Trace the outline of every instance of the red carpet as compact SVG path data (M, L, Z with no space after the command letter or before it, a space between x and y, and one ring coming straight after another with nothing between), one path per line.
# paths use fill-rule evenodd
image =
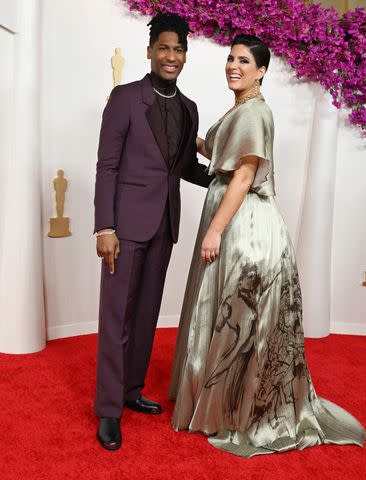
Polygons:
M306 450L261 456L247 460L226 454L211 447L204 437L183 432L175 433L169 425L173 405L167 398L168 384L176 329L158 330L145 395L162 402L165 412L162 416L152 417L126 411L123 420L124 445L118 452L105 452L95 441L96 420L93 414L93 400L96 342L96 335L77 337L49 342L46 351L31 355L0 355L0 479L5 480L101 479L106 480L140 479L153 480L183 480L228 479L232 480L311 479L353 480L366 478L366 462L365 449L352 446L318 446ZM307 356L317 393L349 410L366 426L365 394L366 390L366 337L333 335L325 339L306 340Z

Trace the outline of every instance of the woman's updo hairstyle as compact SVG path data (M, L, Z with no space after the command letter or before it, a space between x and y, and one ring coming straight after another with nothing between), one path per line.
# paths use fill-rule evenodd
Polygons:
M257 67L260 68L264 66L267 71L270 61L271 54L267 46L257 37L253 35L239 34L234 39L231 45L232 48L235 45L243 45L249 48L255 60ZM263 78L260 80L260 84L262 84Z

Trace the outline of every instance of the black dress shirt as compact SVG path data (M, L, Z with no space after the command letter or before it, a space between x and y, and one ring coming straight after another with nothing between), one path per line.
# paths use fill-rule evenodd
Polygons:
M157 100L159 104L164 123L168 146L169 160L171 166L174 162L178 153L181 141L184 135L184 127L185 127L183 107L178 92L173 98L166 98L156 93ZM168 96L173 95L177 88L175 81L168 81L151 72L150 75L153 87L162 94Z

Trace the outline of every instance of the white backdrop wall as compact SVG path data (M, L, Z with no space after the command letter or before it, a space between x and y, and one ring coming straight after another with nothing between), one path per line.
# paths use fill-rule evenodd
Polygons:
M2 219L6 218L7 212L5 208L6 194L6 186L8 182L8 175L13 155L12 149L14 141L12 137L14 133L14 117L13 113L14 109L13 99L14 93L14 65L15 43L15 37L12 30L16 28L17 10L13 8L2 0L0 0L0 103L1 106L0 111L0 215ZM0 224L0 252L4 252L4 220ZM5 328L0 318L0 332ZM0 262L0 279L2 274L2 262ZM3 255L0 255L1 260Z
M19 24L20 10L22 0L0 0L0 25L4 28L11 32L17 32L19 28Z
M45 297L48 337L54 338L96 331L98 307L100 265L95 253L95 240L92 235L93 223L93 200L96 154L101 114L112 85L111 57L115 47L120 47L126 60L121 83L126 83L143 77L150 67L145 53L148 37L147 18L132 15L119 0L65 0L61 2L42 0L42 32L41 125L43 248ZM361 273L366 267L366 228L363 211L366 194L363 183L366 173L365 142L361 140L358 131L348 125L343 115L339 124L337 154L332 166L336 171L335 200L332 253L331 328L335 332L366 334L366 288L361 286ZM296 245L298 241L315 103L318 85L296 80L285 62L274 57L263 86L263 93L274 114L276 128L275 149L275 168L277 200ZM233 104L231 94L227 89L224 74L224 65L228 50L204 39L192 39L189 44L188 61L178 82L182 91L197 102L200 114L200 136L204 135L210 125ZM187 274L205 191L182 181L182 218L179 244L174 249L167 277L159 325L164 326L177 325ZM49 218L54 214L53 178L60 167L69 181L64 215L71 218L72 237L60 239L47 238Z
M5 108L2 112L2 118L5 123L4 156L1 160L1 216L2 220L0 254L0 351L11 353L29 353L42 349L45 344L45 329L43 279L43 255L41 226L40 149L40 49L41 26L40 0L21 0L10 4L8 9L0 8L0 26L3 22L3 13L7 27L1 31L1 59L5 58L5 68L0 68L1 99ZM17 18L16 33L10 33L8 19L13 7L13 19Z
M366 195L365 179L366 173L366 150L365 139L361 139L347 123L346 115L342 112L337 147L337 158L335 208L333 235L332 264L331 321L331 328L333 332L359 333L366 334L366 287L360 287L361 281L365 280L366 264L366 217L365 213Z
M0 27L0 44L1 58L0 81L0 172L0 212L1 218L4 218L5 212L5 195L7 180L7 175L12 154L12 140L13 120L12 122L13 112L12 96L13 88L13 67L14 45L14 35L4 28ZM3 238L4 222L0 222L0 252L3 248L2 242Z
M64 239L44 239L46 306L49 334L51 338L70 334L95 330L98 304L99 264L95 255L95 240L91 235L93 224L93 192L96 155L101 113L112 85L112 71L109 63L115 47L120 46L126 61L123 76L123 84L141 78L150 70L146 52L148 37L147 18L132 16L119 1L107 0L54 2L45 0L43 8L43 76L42 82L43 184L45 236L53 200L52 181L57 169L63 168L69 184L64 213L71 218L72 237ZM277 128L277 187L280 193L279 200L294 238L296 234L300 207L308 138L314 101L311 85L295 81L284 63L274 60L264 92L276 116ZM207 40L197 39L190 42L187 63L179 80L182 91L197 101L200 113L200 134L204 135L211 123L232 105L232 97L227 88L223 70L228 50ZM183 212L179 245L175 247L168 274L161 312L160 325L177 325L178 317L196 231L205 192L201 188L182 183Z
M147 34L146 19L131 15L118 0L94 0L94 2L80 0L76 3L69 1L57 4L51 1L44 1L43 24L43 94L44 224L50 215L51 181L57 168L64 168L70 183L66 212L72 219L73 238L59 240L45 240L45 253L47 305L49 333L54 336L95 329L98 295L99 266L94 256L94 240L90 235L92 224L92 205L95 162L100 115L111 86L112 79L109 59L115 46L120 46L126 61L123 77L123 84L141 77L150 69L146 54ZM276 178L279 203L295 243L298 238L307 158L309 151L316 85L296 81L285 63L274 58L263 88L267 101L274 112L276 124ZM359 182L358 205L362 205L362 175L355 175L353 182L342 182L337 175L334 245L331 310L332 329L362 333L366 327L365 310L365 291L359 284L365 249L360 241L358 247L351 250L347 230L351 228L353 239L361 239L366 231L360 215L350 216L342 200L345 196L352 205L356 191L354 182ZM231 105L232 99L226 87L223 71L227 49L206 40L191 40L187 64L179 81L181 89L198 103L200 114L200 132L202 136L214 120ZM168 275L161 313L161 324L176 325L204 194L200 188L182 183L183 211L180 242L175 248ZM359 170L366 172L365 154L358 133L342 121L338 144L338 158L334 158L333 169L337 166L342 177L350 158Z

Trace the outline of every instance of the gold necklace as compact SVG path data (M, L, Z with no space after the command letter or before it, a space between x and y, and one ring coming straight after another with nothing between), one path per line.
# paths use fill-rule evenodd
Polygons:
M247 102L248 100L257 98L263 100L264 100L264 98L262 94L257 92L253 92L253 94L249 95L246 96L241 99L237 99L235 100L235 104L233 108L240 106L242 104Z
M220 121L221 121L228 115L237 108L241 105L247 102L248 100L257 98L257 99L265 101L263 100L265 100L262 94L260 93L256 93L247 96L239 100L236 100L234 106L227 112L221 117Z

